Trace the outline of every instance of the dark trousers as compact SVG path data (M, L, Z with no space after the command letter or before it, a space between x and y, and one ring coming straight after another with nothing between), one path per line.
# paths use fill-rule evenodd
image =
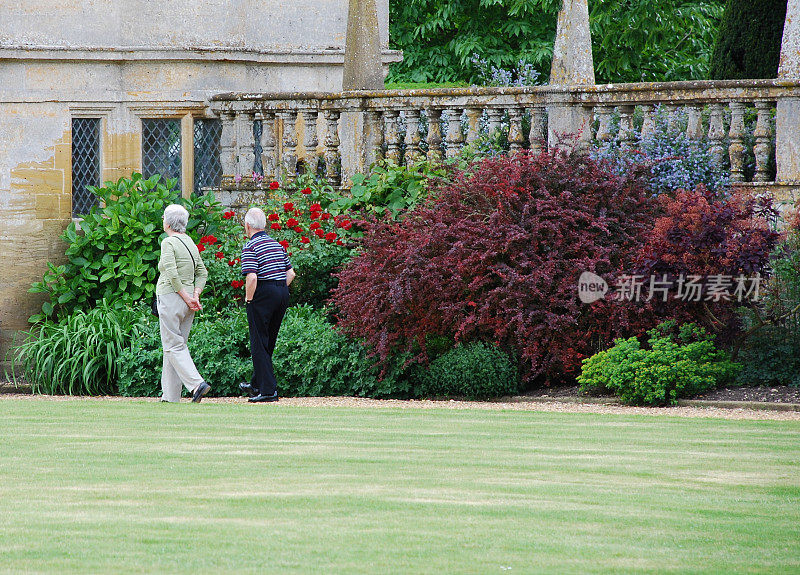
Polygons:
M272 356L280 326L288 306L289 296L289 291L285 281L259 280L255 292L252 302L246 305L249 328L251 354L254 368L251 384L254 389L259 390L262 395L274 395L277 390L277 383L273 369Z

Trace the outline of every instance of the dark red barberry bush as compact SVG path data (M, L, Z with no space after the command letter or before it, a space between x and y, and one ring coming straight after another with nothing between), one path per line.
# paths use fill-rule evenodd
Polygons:
M674 285L691 277L699 278L702 289L693 294L684 289L684 299L671 298L663 315L698 322L720 335L723 343L729 342L739 329L740 317L736 308L753 306L758 282L749 280L759 276L763 279L769 274L770 256L782 237L775 225L778 214L771 196L757 196L736 188L728 196L719 196L701 186L691 191L679 190L673 196L663 195L659 197L662 213L646 236L640 255L637 272L644 276L665 277Z
M344 268L332 299L338 311L340 326L354 337L363 338L383 361L403 350L412 352L418 360L426 360L426 340L431 336L446 336L458 341L494 342L517 356L524 381L546 383L576 376L581 359L610 344L614 337L654 326L657 321L640 321L634 305L620 306L605 300L583 305L577 297L577 281L582 271L592 271L609 280L622 270L631 270L645 233L653 226L653 205L643 183L636 174L620 176L585 155L558 151L539 155L522 154L485 159L465 172L456 172L449 181L433 186L432 199L401 221L365 221L364 252Z

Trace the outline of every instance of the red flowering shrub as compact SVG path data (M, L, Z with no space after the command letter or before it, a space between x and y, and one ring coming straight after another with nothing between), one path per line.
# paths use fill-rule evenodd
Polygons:
M587 306L577 299L577 281L582 271L592 271L608 279L633 263L644 232L653 225L652 207L642 182L634 176L619 176L585 156L559 152L534 156L524 154L486 159L434 188L431 200L399 222L388 220L365 223L364 251L342 271L332 299L338 309L340 325L353 336L364 339L383 361L402 351L411 351L417 360L426 360L426 342L438 335L456 340L496 342L518 357L524 381L553 381L579 370L581 359L597 351L598 341L608 342L629 327L626 312L605 299ZM339 227L346 229L345 220L339 218Z
M727 340L739 329L739 318L735 308L753 304L752 292L757 287L750 278L769 275L769 257L782 237L770 224L776 220L778 213L769 197L757 197L737 189L728 197L719 197L702 186L692 191L679 190L673 198L662 194L659 199L664 212L647 235L639 256L637 273L646 277L654 276L676 285L693 276L700 279L694 283L699 286L693 294L685 290L682 298L671 297L663 306L669 316L701 322Z

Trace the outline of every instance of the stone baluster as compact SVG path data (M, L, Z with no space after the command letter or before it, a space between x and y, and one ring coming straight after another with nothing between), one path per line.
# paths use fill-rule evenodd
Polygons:
M646 104L642 106L643 118L643 122L641 132L641 136L642 140L646 139L652 135L655 131L655 113L654 106L650 104Z
M464 136L462 132L461 119L462 109L458 108L452 108L448 110L446 141L446 157L450 159L458 156L462 149L464 141Z
M744 103L738 102L730 102L731 119L728 136L730 141L729 150L731 181L736 182L740 182L744 181L744 157L745 147L743 142L744 130L744 117L745 107Z
M578 139L575 146L576 150L586 151L590 148L593 136L594 110L592 107L582 105L580 114L584 119L578 134Z
M255 118L261 120L262 129L260 142L263 173L266 178L275 177L277 172L278 162L276 156L275 117L275 113L272 111L257 112Z
M339 148L340 144L339 131L339 124L340 112L337 110L325 110L324 115L326 125L325 148L325 178L333 185L340 185L340 181L339 168L341 161Z
M305 110L301 112L303 120L304 128L303 148L304 156L304 163L306 168L306 172L315 175L318 169L319 159L317 152L318 141L317 124L319 112L316 110Z
M530 109L530 128L529 135L530 149L532 153L537 154L547 150L547 127L544 107L534 107Z
M679 106L672 104L662 104L661 107L663 112L666 116L666 121L667 127L670 132L674 132L678 129L680 117L679 116Z
M723 141L725 136L724 121L724 109L723 105L719 103L711 104L711 110L709 122L709 131L708 135L710 142L710 150L712 158L717 166L722 166L724 162L725 152Z
M282 121L282 157L281 168L283 177L290 179L296 177L297 155L297 145L298 141L296 127L297 111L293 110L284 110L278 113Z
M495 136L497 131L499 131L502 127L502 119L504 111L503 109L493 108L489 108L487 111L488 123L488 132L491 137Z
M633 117L636 108L632 105L619 105L620 123L618 137L621 146L626 147L630 147L634 144L635 140Z
M399 115L399 111L393 110L387 110L384 115L386 126L385 134L387 147L386 158L394 163L399 165L400 161L400 146L401 142L398 124Z
M522 124L524 109L519 107L512 107L508 109L509 119L509 128L508 139L510 152L514 153L523 149L524 145L524 136Z
M405 127L406 131L404 140L405 146L405 155L404 160L407 167L420 159L421 155L420 142L421 144L420 127L420 112L415 109L404 110Z
M483 111L481 108L473 107L466 108L467 120L467 128L466 143L469 145L476 141L480 135L480 122Z
M613 111L612 106L602 105L595 108L598 118L598 128L596 136L597 140L602 143L606 143L612 140L613 136L611 132L611 123Z
M236 122L238 167L238 174L245 176L251 176L254 170L255 158L255 140L253 128L254 124L254 112L241 112L237 114Z
M431 162L437 162L441 161L443 156L442 145L441 119L442 109L440 108L428 107L426 111L428 122L427 144L428 146L427 159Z
M368 131L368 139L366 152L367 156L367 167L383 159L384 129L384 123L383 112L380 110L372 110L367 113Z
M772 150L770 138L771 134L771 114L772 106L770 102L760 101L756 101L755 105L757 112L757 121L754 133L755 140L754 153L756 163L755 182L765 182L769 181L769 162Z
M702 108L697 105L691 105L687 107L688 121L686 134L689 139L697 141L702 140L704 133L702 121Z
M222 129L220 139L220 161L223 175L228 176L233 176L237 174L237 153L236 114L231 111L225 111L220 114L222 125Z

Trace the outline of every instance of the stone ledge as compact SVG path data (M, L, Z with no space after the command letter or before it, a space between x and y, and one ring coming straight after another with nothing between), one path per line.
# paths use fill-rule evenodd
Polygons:
M217 61L236 61L262 63L317 65L342 64L344 60L344 48L313 50L297 48L258 50L230 47L199 46L182 49L140 46L92 47L32 46L0 46L0 55L3 60L108 61L112 62L127 61L184 61L188 60ZM382 53L383 64L398 62L402 60L401 51L384 49Z

